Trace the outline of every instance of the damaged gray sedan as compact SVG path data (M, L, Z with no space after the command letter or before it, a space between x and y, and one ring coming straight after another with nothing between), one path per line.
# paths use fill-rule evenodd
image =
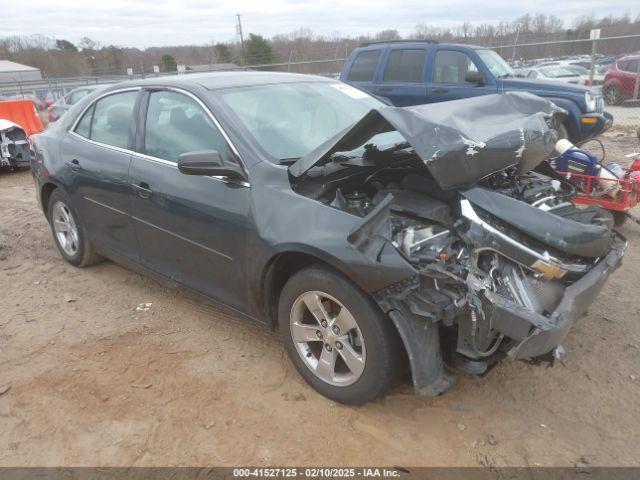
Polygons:
M409 368L417 394L438 395L453 386L455 368L481 374L502 358L529 359L553 353L620 263L627 243L613 228L610 214L596 208L575 209L570 202L576 190L546 163L556 141L555 129L564 113L546 100L521 92L406 108L391 107L355 88L324 78L285 74L243 72L185 76L122 83L85 99L35 141L32 169L38 185L38 196L61 254L73 265L85 266L107 257L226 306L280 331L288 354L303 378L323 395L343 403L362 404L383 395Z

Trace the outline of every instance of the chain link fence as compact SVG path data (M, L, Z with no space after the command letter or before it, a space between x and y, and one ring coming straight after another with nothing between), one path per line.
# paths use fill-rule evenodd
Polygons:
M640 33L632 31L616 31L614 35L595 39L583 38L566 40L566 34L550 35L546 41L532 41L531 37L517 35L502 40L499 45L495 38L475 39L460 43L473 43L493 49L510 63L518 77L566 83L589 88L593 93L604 97L605 109L614 115L614 127L630 127L637 128L640 124L640 95L639 91L640 75ZM322 75L337 78L347 57L358 44L352 40L343 44L300 52L291 50L285 61L255 65L217 64L192 66L188 65L177 65L178 72L159 72L158 66L141 64L121 67L118 72L94 76L51 78L35 81L18 81L0 82L0 98L31 98L39 100L42 105L57 100L73 89L88 85L115 83L135 78L156 77L228 70L260 70ZM252 59L243 58L244 63Z

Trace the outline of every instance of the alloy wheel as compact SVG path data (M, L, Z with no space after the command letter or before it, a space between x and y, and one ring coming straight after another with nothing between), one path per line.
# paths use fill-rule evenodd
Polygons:
M345 306L329 294L318 291L311 291L298 296L291 309L290 320L290 331L296 350L308 369L324 382L336 386L347 386L356 382L364 370L366 358L365 344L359 327L355 318Z
M613 86L606 89L605 94L605 99L607 104L612 105L617 105L621 103L620 98L620 93L617 87Z
M61 201L57 201L53 206L52 211L52 218L53 226L57 240L61 248L67 255L71 257L75 256L78 251L79 243L77 226L68 206Z

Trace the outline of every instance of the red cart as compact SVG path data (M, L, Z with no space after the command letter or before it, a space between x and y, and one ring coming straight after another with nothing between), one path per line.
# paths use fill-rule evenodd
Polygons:
M628 217L640 225L640 219L631 215L628 211L640 203L640 157L635 159L630 168L625 169L625 173L621 178L611 179L570 172L558 172L566 178L571 180L578 189L578 193L573 197L573 203L580 205L597 205L612 212L616 226L621 226Z

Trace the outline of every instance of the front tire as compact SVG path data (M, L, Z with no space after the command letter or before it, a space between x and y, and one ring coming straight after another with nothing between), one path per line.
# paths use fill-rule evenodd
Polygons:
M618 87L613 85L604 90L604 99L608 105L618 105L622 103L622 96L620 91Z
M92 243L87 238L84 229L67 196L61 190L57 189L52 192L49 201L48 218L55 242L58 249L65 260L74 266L83 267L97 263L102 260L102 257L96 253Z
M279 300L278 317L280 331L288 354L301 376L315 389L323 395L338 402L350 405L361 405L384 395L393 385L401 373L402 345L394 326L369 296L342 275L326 267L318 265L305 268L292 276L284 287Z

